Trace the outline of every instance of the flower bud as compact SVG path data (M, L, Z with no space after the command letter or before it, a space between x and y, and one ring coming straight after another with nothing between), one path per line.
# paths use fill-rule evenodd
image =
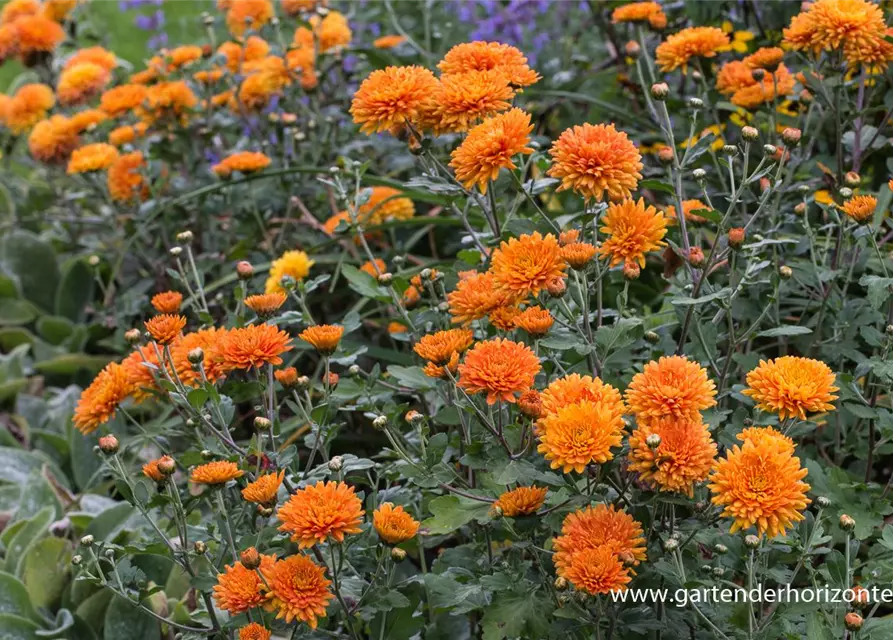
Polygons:
M348 371L349 375L354 376L356 376L360 374L361 370L359 366L360 365L354 364L349 367Z
M870 594L868 590L861 586L857 585L852 588L852 599L851 604L854 608L861 609L867 607L870 603Z
M796 146L800 141L802 134L801 130L796 128L789 127L782 130L782 139L786 146L791 147Z
M651 344L657 344L660 340L659 334L653 331L646 331L643 337L646 341Z
M794 212L799 215L801 215L805 214L807 210L807 206L806 203L802 202L797 204L794 208Z
M852 531L855 527L856 523L854 519L850 516L846 514L842 514L839 519L839 527L845 531Z
M78 566L82 563L83 559L81 555L75 555L71 558L71 562L73 566Z
M207 546L205 542L201 541L196 541L193 545L194 552L198 555L204 555L207 551Z
M664 549L669 552L673 552L678 549L679 543L677 539L673 538L668 538L664 543Z
M93 545L94 543L94 536L88 534L88 535L83 536L80 541L80 544L84 546L89 547Z
M746 237L746 233L745 228L739 227L730 229L728 233L728 243L730 247L736 249L741 247Z
M820 496L816 499L816 503L819 508L824 509L830 507L832 501L828 497L824 496Z
M786 265L780 266L778 271L779 275L782 279L790 279L793 274L792 269Z
M863 623L863 619L861 615L855 612L847 613L844 620L846 628L851 631L857 631L862 627Z
M100 257L99 256L94 254L95 255L91 255L88 259L88 264L93 267L95 267L99 265L101 261Z
M257 511L260 516L265 517L271 517L273 514L273 508L262 505L258 505Z
M760 538L754 534L750 534L745 536L744 543L746 547L751 549L755 549L760 546Z
M213 26L214 22L214 17L207 12L202 12L201 18L203 25L207 27Z
M292 276L286 275L281 278L280 282L280 286L284 289L288 291L293 291L297 285L297 281Z
M253 570L259 567L261 563L260 555L255 547L250 547L240 553L240 562L246 569Z
M751 70L751 74L752 78L758 82L760 82L764 78L766 74L765 70L761 68Z
M692 171L692 177L699 183L701 183L705 180L707 173L704 169L698 168Z
M674 160L675 155L673 150L669 147L662 147L658 152L658 157L659 161L663 164L671 164Z
M692 70L691 73L692 78L695 82L699 82L703 79L703 75L700 71L696 70Z
M303 390L309 388L310 384L310 380L308 376L302 375L297 378L295 388Z
M702 249L699 247L690 247L689 251L688 260L691 265L695 267L700 267L704 264L706 259Z
M328 463L328 469L332 472L338 472L342 470L344 461L342 456L333 456Z
M763 146L764 155L769 156L774 156L777 152L777 147L771 144L767 144Z
M488 514L491 519L497 519L503 517L503 509L499 505L494 503L489 509Z
M625 54L632 58L638 58L641 52L641 48L639 44L634 40L630 40L625 44L624 48Z
M838 192L841 197L845 199L848 199L852 197L854 192L851 188L847 187L841 187Z
M115 555L115 550L111 548L107 548L104 552L105 557L112 559L114 559Z
M656 83L651 86L651 95L655 100L662 101L668 97L669 93L669 86L665 83Z
M543 407L541 398L538 391L532 389L523 393L518 399L518 407L523 415L531 419L537 419L543 414Z
M653 449L657 449L660 445L662 440L660 435L655 433L651 433L653 434L648 435L646 439L646 444L649 448Z
M340 379L340 377L337 373L333 372L329 372L325 377L324 382L330 389L336 387Z
M257 416L254 420L254 426L257 431L269 431L272 427L272 422L265 417Z
M176 464L173 458L167 455L161 457L158 461L157 467L160 473L166 476L172 475L176 470Z
M385 272L378 275L377 280L380 285L387 286L391 284L393 280L393 276L390 272Z
M201 347L197 347L187 352L187 360L193 365L199 365L203 362L204 358L204 353Z
M759 131L754 127L750 126L746 126L742 128L741 133L743 139L749 142L755 141L759 139Z
M142 335L139 329L133 328L125 332L124 336L125 340L131 345L138 345L142 340Z
M254 270L253 266L250 262L242 260L238 262L236 266L237 275L240 279L245 280L250 278L254 275Z
M738 150L735 145L725 145L722 147L722 151L725 155L733 157L737 156Z
M169 254L173 257L179 257L182 253L182 248L178 246L174 246L169 250Z
M811 92L803 88L799 95L799 100L804 103L808 103L813 100L813 96Z
M547 291L552 298L560 298L565 295L567 288L565 281L561 278L554 278L548 282L546 287Z
M179 243L184 244L188 244L192 242L194 236L192 232L188 230L180 232L176 235L176 239Z
M622 269L623 277L628 280L634 280L639 277L641 272L641 268L637 262L627 261L624 265Z
M378 430L382 430L386 428L388 421L387 417L383 415L380 415L374 419L372 423L373 427Z
M424 416L419 412L415 410L411 410L406 413L404 417L406 421L411 425L416 426L424 421Z
M391 557L393 561L397 562L401 562L406 558L407 554L405 550L399 547L395 547L391 549Z
M723 576L725 571L723 567L719 566L712 568L712 575L715 577L719 578Z
M119 442L116 436L110 434L100 437L98 443L100 450L107 455L112 455L118 452L119 448Z
M559 576L554 580L553 585L556 590L560 592L565 590L569 587L568 582L564 577Z
M850 187L856 187L860 185L861 179L858 173L852 171L845 173L844 180L845 184Z
M725 544L718 543L713 548L714 552L720 555L724 555L728 552L728 548Z
M700 98L692 97L688 99L688 106L693 109L701 109L704 105L703 101Z

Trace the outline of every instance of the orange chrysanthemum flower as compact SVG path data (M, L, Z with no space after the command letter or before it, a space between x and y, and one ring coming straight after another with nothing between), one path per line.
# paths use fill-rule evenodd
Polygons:
M239 631L239 640L270 640L272 635L270 631L258 623L253 622L240 628Z
M278 473L271 473L260 476L254 481L249 483L241 492L243 499L249 502L269 507L275 504L277 497L278 491L284 479L285 471L283 469Z
M42 7L42 12L44 16L50 19L61 23L68 17L78 4L78 0L44 0Z
M467 325L476 320L486 317L495 310L510 303L510 296L506 290L497 289L494 275L488 271L484 273L475 273L459 280L456 289L447 295L447 299L453 324Z
M713 494L712 503L724 507L723 516L734 518L730 533L756 525L759 535L768 534L770 538L783 533L795 523L804 519L802 512L811 501L805 496L810 486L802 480L808 473L785 443L774 437L745 440L742 446L734 446L727 452L726 457L717 462L710 479L709 488Z
M136 151L118 156L108 169L107 178L107 185L111 199L121 202L131 202L138 199L143 200L149 196L149 189L141 170L146 167L142 152Z
M465 361L458 367L459 375L458 385L471 394L486 392L488 405L498 401L515 402L515 395L532 387L536 376L541 368L539 359L528 346L506 339L497 338L478 343L465 355Z
M133 142L138 137L144 136L148 129L146 123L138 123L132 126L127 125L116 128L109 132L108 140L109 144L119 147Z
M327 4L327 0L282 0L281 4L282 8L288 15L293 16L301 13L313 11L315 9L319 6L324 6Z
M31 131L28 138L28 145L31 155L37 160L48 163L56 163L63 162L79 144L77 133L70 119L60 115L55 115L48 119L38 122Z
M870 195L857 195L846 201L842 207L845 214L852 219L860 222L864 222L873 218L877 205L877 198Z
M508 332L514 330L516 326L515 321L521 313L520 307L514 304L502 306L495 309L487 316L490 323L499 330Z
M271 568L261 569L271 591L267 594L268 603L264 606L268 610L277 612L276 618L284 618L287 624L297 619L305 622L313 629L317 628L318 618L326 616L326 607L333 596L328 589L331 582L325 578L325 568L316 564L305 555L294 555L277 561Z
M556 414L560 409L579 402L583 400L609 407L617 417L622 417L626 411L621 394L614 386L604 383L599 377L583 376L575 373L555 380L540 394L543 414Z
M219 353L223 370L228 371L239 369L245 370L259 367L265 364L276 365L282 364L281 354L293 349L290 336L284 331L275 326L266 324L258 324L229 330L220 340Z
M628 22L648 22L654 29L663 29L667 23L667 18L660 5L655 2L635 2L615 8L612 14L612 21L614 24Z
M428 362L423 369L423 371L428 377L437 378L447 378L447 372L453 374L457 373L459 361L459 353L454 351L448 361L441 366L433 363L434 362Z
M66 172L70 175L81 173L86 173L108 169L119 156L119 151L114 146L104 143L92 143L74 150L69 161Z
M257 30L270 21L274 15L273 4L268 0L230 0L226 16L227 26L232 34L240 36L248 29Z
M3 111L2 118L3 123L13 134L18 135L24 133L46 117L47 113L55 104L55 95L48 85L33 83L24 85L18 89Z
M519 154L529 155L534 151L530 145L530 134L533 129L529 114L521 109L513 108L507 112L492 117L471 129L463 142L452 152L450 165L455 171L457 180L470 190L476 184L482 193L486 193L490 182L496 180L502 169L515 169L516 165L513 158Z
M694 485L707 479L713 465L717 449L706 426L700 419L665 417L640 424L629 438L629 469L638 473L641 480L661 491L684 493L692 498ZM660 437L660 444L655 448L650 447L646 441L651 434Z
M460 354L465 352L470 347L473 340L473 331L465 329L450 329L423 336L413 347L414 351L421 357L438 365L448 362L456 353Z
M0 24L0 63L10 59L16 55L18 46L17 41L18 36L16 27L12 24Z
M265 585L257 571L248 569L238 562L231 565L227 565L224 572L218 574L217 583L213 588L214 598L219 608L228 612L234 616L265 604ZM260 570L265 573L273 567L276 561L273 555L261 555Z
M221 485L238 478L244 475L244 471L240 470L236 463L228 461L214 461L195 467L190 474L190 479L193 483L209 485Z
M795 444L793 440L771 427L749 427L744 429L736 436L741 442L752 441L758 448L762 446L771 446L788 452L793 456L795 449Z
M147 97L148 90L144 85L136 84L123 84L105 91L100 98L100 108L104 111L111 117L119 117L128 113L139 107Z
M103 111L96 109L89 108L73 114L71 118L71 125L77 133L90 130L101 123L107 120L107 116Z
M278 258L272 262L270 269L268 278L265 284L265 293L272 293L277 292L288 293L281 285L282 280L286 275L297 281L303 280L309 275L310 269L314 263L304 251L296 250L292 250L284 253Z
M234 170L245 174L253 173L264 169L270 165L271 161L269 157L262 153L245 151L232 153L219 163L214 165L212 169L218 176L225 177L230 176Z
M530 307L519 313L513 319L514 327L521 328L533 337L541 337L547 334L554 322L554 318L548 310L542 307L535 307Z
M436 91L432 95L421 126L433 129L436 134L451 132L464 132L482 119L507 110L511 107L511 100L515 93L504 74L497 70L473 71L460 74L443 76Z
M514 517L533 514L543 505L548 489L544 487L528 486L530 487L519 487L513 490L502 493L494 504L502 510L502 515L506 517Z
M706 218L693 213L695 211L709 209L711 208L696 198L682 201L682 207L686 221L698 223L707 222ZM668 205L665 212L667 217L674 222L678 219L678 216L675 205Z
M403 36L394 34L389 34L378 38L373 41L373 46L378 49L392 49L404 43L407 39Z
M167 345L171 343L180 336L183 329L186 325L186 319L184 316L171 314L160 314L145 322L146 329L155 341L162 345Z
M563 277L567 266L561 256L558 240L551 233L544 236L537 231L501 243L500 247L493 252L490 268L496 288L502 289L515 298L525 298L530 295L536 295L552 281Z
M22 17L39 14L41 10L41 3L37 0L11 0L4 5L0 11L0 23L5 24L11 23Z
M298 379L298 373L296 367L288 367L284 369L274 371L274 378L286 388L290 388L296 386Z
M326 355L330 355L335 352L342 337L344 332L344 327L337 325L317 325L306 328L298 337L313 346L320 354Z
M774 72L782 61L784 56L784 50L779 47L764 47L743 58L743 63L752 69L763 69L767 71Z
M185 115L198 104L198 99L186 83L182 81L171 81L169 82L161 82L148 88L143 103L139 110L141 116L148 122L153 122L160 119L170 118L181 122Z
M283 306L287 299L286 293L275 292L274 293L253 295L249 296L244 299L244 304L256 313L259 317L268 317L274 314Z
M414 537L418 531L420 523L416 520L400 506L395 506L389 502L384 502L373 512L373 526L380 538L386 542L393 545L399 544Z
M210 382L214 382L220 379L223 375L222 363L218 355L218 348L221 340L226 334L227 330L212 327L186 334L171 345L171 355L177 376L186 387L194 387L199 385L206 379ZM190 353L197 348L202 349L203 357L200 370L196 370L196 366L190 361Z
M628 198L642 177L640 172L643 166L639 152L625 132L618 131L613 124L586 124L565 130L550 148L553 164L547 174L562 181L557 191L572 189L586 199L604 200L606 194L611 199Z
M100 426L113 418L120 404L131 392L132 386L122 366L116 363L109 363L96 377L89 386L82 393L75 409L73 420L75 427L85 435L93 432Z
M343 542L345 534L359 533L363 514L362 504L353 487L341 482L320 482L315 485L310 485L294 493L278 511L278 517L281 522L279 530L291 534L292 540L299 544L300 548L308 548L331 538L338 542Z
M574 554L564 572L564 576L577 589L593 595L606 594L611 592L624 590L631 579L629 572L617 555L612 552L608 547L586 548Z
M381 258L375 258L374 261L367 261L360 267L360 271L368 274L374 278L376 278L387 271L387 265Z
M886 26L883 12L879 6L866 0L818 0L807 9L794 17L789 27L784 30L785 43L795 50L808 50L817 55L822 51L842 50L848 61L853 64L862 62L871 63L876 62L875 56L886 34Z
M371 188L368 199L359 208L357 212L358 221L366 225L377 226L392 220L407 220L415 216L415 206L413 201L404 195L404 192L394 188L381 186L376 186Z
M592 244L585 242L574 242L563 245L560 250L561 257L571 268L579 270L584 269L590 263L597 253L597 248Z
M740 87L731 93L731 103L746 109L755 109L762 105L771 103L778 97L791 95L794 89L795 79L784 65L780 64L774 73L769 73L759 82L751 78L751 82Z
M634 566L646 559L646 545L641 525L623 510L616 509L613 505L598 504L592 507L568 514L563 523L561 535L553 539L554 554L553 559L558 575L570 579L568 573L575 555L583 551L601 548L606 548L627 565Z
M115 54L100 46L95 46L80 49L68 58L63 66L63 70L67 70L84 63L88 63L98 65L107 71L111 71L117 67L118 60Z
M180 292L172 291L164 291L153 296L150 302L157 312L163 314L173 314L178 312L183 300L183 296Z
M438 81L429 70L419 66L392 67L373 71L361 84L354 96L350 110L355 123L360 125L362 132L369 134L402 128L406 124L418 123L425 105L430 96L437 90Z
M566 474L573 470L581 474L588 465L593 463L602 464L614 458L611 449L621 444L624 427L622 416L618 414L612 405L582 400L561 408L557 412L546 414L538 423L538 434L540 441L538 451L542 453L553 469L561 468Z
M532 85L540 79L539 75L529 67L527 59L520 50L510 45L494 42L475 41L468 43L462 43L451 48L437 66L445 76L475 71L497 70L504 74L510 84L515 86L522 87Z
M174 463L173 459L167 455L165 455L160 458L152 460L142 466L142 471L144 476L158 483L162 482L166 476L160 469L162 465L166 466Z
M14 22L18 38L17 42L19 54L27 59L30 54L47 53L53 51L66 37L64 29L56 22L41 15L30 15L21 17Z
M711 58L731 44L728 35L718 28L714 27L689 27L669 36L666 41L660 44L655 51L657 63L661 71L668 72L679 68L686 69L689 62L693 57Z
M668 356L646 364L643 371L634 376L626 392L625 400L630 410L634 413L641 424L656 418L667 417L699 419L700 411L716 405L716 390L714 382L708 378L707 371L697 363L689 360L683 356Z
M156 372L161 375L161 364L158 357L161 349L154 342L137 349L124 359L121 363L132 389L132 395L135 402L140 403L151 397L158 386L155 377Z
M825 363L814 359L791 356L784 356L773 360L763 361L753 370L748 373L746 379L748 387L742 393L756 400L758 409L768 412L777 413L782 421L793 416L805 421L807 412L814 413L834 410L833 401L837 399L835 381L835 375Z
M518 407L522 414L532 419L536 419L542 416L543 410L542 402L540 393L534 389L529 389L520 395L518 399Z
M101 66L93 63L83 62L65 70L61 73L57 86L57 97L61 105L68 105L79 104L88 100L101 92L109 81L111 76L108 70Z
M637 263L640 267L645 267L645 254L666 245L663 239L667 232L667 217L652 206L648 205L641 198L637 201L628 199L618 203L610 203L602 219L603 226L599 229L608 236L598 249L599 255L608 259L611 267L621 264Z
M320 52L324 52L341 47L345 47L350 44L352 33L347 18L341 13L337 11L330 11L324 17L314 16L310 18L310 24L313 29L314 36L318 39Z

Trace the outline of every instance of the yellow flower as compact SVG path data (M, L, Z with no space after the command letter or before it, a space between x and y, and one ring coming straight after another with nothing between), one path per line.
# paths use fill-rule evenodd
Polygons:
M265 293L288 293L281 285L282 277L289 276L297 281L305 279L314 263L304 251L294 250L286 252L272 263L267 281L265 285Z

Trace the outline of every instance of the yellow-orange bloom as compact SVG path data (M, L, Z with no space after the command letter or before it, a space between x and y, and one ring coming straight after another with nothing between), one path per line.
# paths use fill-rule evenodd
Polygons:
M253 622L244 626L239 629L239 640L270 640L272 635L270 631L258 623Z
M638 473L641 480L661 491L684 493L692 498L694 485L707 479L713 465L717 449L706 426L700 419L665 417L641 423L629 438L629 469ZM660 444L653 449L647 442L648 437L653 435L660 437Z
M120 404L131 392L132 386L122 366L116 363L109 363L96 377L89 386L82 392L75 410L73 420L75 427L85 435L93 432L100 426L113 418Z
M542 453L553 469L561 468L566 474L573 470L581 474L589 464L595 463L602 464L614 458L611 449L621 444L624 427L623 419L611 405L582 400L576 403L560 408L557 412L547 414L538 422L538 434L540 441L538 451Z
M466 355L464 363L460 364L458 385L471 394L486 392L488 405L498 401L515 402L515 396L533 386L536 375L541 369L539 358L525 345L501 338L497 338L477 343Z
M511 304L495 308L488 316L488 320L493 326L502 331L511 331L515 329L515 321L521 313L520 307L515 304Z
M108 71L112 71L119 64L115 54L100 46L94 46L80 49L68 58L63 66L63 70L68 70L78 65L85 63L89 63L97 65Z
M562 258L571 268L579 270L584 268L590 263L597 253L597 248L592 244L585 242L574 242L563 245L560 250L560 254Z
M146 167L142 152L136 151L118 156L108 169L107 178L107 185L111 198L116 201L129 202L139 199L146 199L149 194L149 189L141 170Z
M394 188L382 186L373 186L370 191L368 199L359 208L357 212L358 221L366 225L377 226L392 220L407 220L415 216L415 206L413 201L404 195L404 192ZM350 215L346 213L348 221Z
M553 539L554 554L553 559L558 575L570 579L568 572L573 563L575 555L583 551L601 548L607 549L626 565L635 566L646 559L646 543L641 525L623 510L616 509L613 505L598 504L588 508L568 514L563 522L561 535Z
M634 2L615 8L612 14L612 21L614 24L628 22L648 22L654 29L663 29L667 23L667 18L660 5L655 2Z
M692 212L700 210L711 208L697 199L690 199L682 201L682 206L685 218L688 221L698 223L706 222L707 219ZM675 205L668 205L666 208L666 216L675 223L678 219L678 216Z
M787 451L793 455L795 448L795 444L793 440L771 427L749 427L744 429L736 436L741 442L752 441L758 448L762 446L771 446L782 450Z
M577 403L583 400L609 407L611 412L619 419L627 412L620 391L611 385L604 383L599 377L584 376L574 373L553 381L540 395L543 414L556 414L560 409Z
M538 232L534 232L501 243L500 247L493 252L490 269L496 287L505 291L511 296L523 299L530 295L536 295L552 281L563 277L567 266L561 256L558 241L552 234L543 235Z
M144 101L138 110L141 116L148 122L153 122L160 119L169 118L182 122L187 113L198 104L198 99L186 83L182 81L171 81L169 82L161 82L148 87Z
M325 52L340 47L344 47L350 44L352 33L347 18L341 13L337 11L329 11L324 17L312 16L310 20L310 24L313 29L314 36L318 39L320 52Z
M306 623L313 629L317 628L318 618L326 616L326 607L333 596L328 589L331 582L325 578L325 568L316 564L305 555L293 555L277 561L273 566L261 570L271 591L266 596L269 602L264 606L267 610L276 612L276 618L284 618L287 624L297 619Z
M534 337L541 337L548 333L554 323L554 319L549 311L542 307L533 306L528 308L516 315L513 319L514 326L522 329Z
M18 89L3 111L2 118L3 123L8 127L13 134L19 135L27 131L40 121L46 117L47 113L55 104L55 95L48 85L33 83L24 85Z
M310 344L320 353L324 355L330 355L335 352L344 332L344 327L337 325L314 325L304 330L299 336L300 339Z
M267 294L261 294L249 296L244 299L244 304L260 316L265 317L271 316L283 306L287 299L286 294L279 292Z
M793 416L805 421L807 412L814 413L834 410L833 401L837 399L834 372L824 363L815 359L790 356L784 356L776 359L765 361L761 360L758 366L747 374L746 379L748 387L742 393L756 400L758 409L778 414L782 421Z
M103 170L109 168L119 156L119 152L114 146L104 143L92 143L78 148L73 151L67 167L67 173L70 175L81 173L85 173Z
M111 76L108 70L98 64L87 62L82 62L61 72L57 86L57 97L61 105L68 105L79 104L88 100L101 92L109 81Z
M307 12L312 11L318 7L327 5L327 0L282 0L281 3L282 8L288 15L293 16L303 12Z
M361 84L354 96L350 110L355 123L360 125L362 132L369 134L402 128L406 124L418 123L422 114L424 106L429 98L437 89L438 81L429 70L419 66L392 67L373 71Z
M163 314L173 314L178 312L183 300L183 295L179 292L169 290L157 294L152 297L150 302L157 312Z
M598 249L599 255L608 259L611 267L621 264L637 263L641 268L645 266L645 254L666 245L663 239L667 232L667 217L640 198L637 202L630 199L617 203L610 203L602 219L601 231L606 234L606 238Z
M530 155L533 151L530 145L530 133L533 128L529 114L521 109L514 108L506 112L492 117L471 129L463 142L452 152L450 165L455 171L457 180L470 190L476 184L482 193L486 193L490 182L496 180L502 169L516 169L514 158L519 154Z
M228 461L214 461L195 467L190 474L190 479L193 483L209 485L220 485L243 476L245 471L240 470L236 463Z
M241 492L243 499L249 502L265 506L272 506L276 501L278 491L284 479L285 471L283 469L278 473L270 473L259 476L255 481L249 483Z
M782 61L784 56L784 50L779 47L764 47L747 56L742 60L745 65L752 69L763 69L767 71L774 72Z
M870 195L857 195L846 201L843 206L843 210L845 214L854 220L861 222L872 219L877 207L877 198Z
M625 132L618 131L613 124L587 125L575 126L564 131L551 147L550 152L554 162L547 175L561 180L558 191L572 189L586 199L604 200L606 193L609 199L628 198L642 177L640 172L643 166L640 154Z
M378 38L373 41L373 46L378 49L391 49L396 47L405 42L406 38L404 36L393 34L394 35L389 34Z
M708 378L707 371L696 362L692 362L683 356L668 356L645 364L643 372L635 375L627 389L625 399L629 408L636 416L641 424L656 418L667 417L699 419L700 411L716 405L716 390L714 382Z
M135 350L120 363L123 368L132 389L132 397L136 403L140 403L152 396L152 392L157 389L155 371L160 377L162 367L158 357L161 350L157 344L153 343L140 347Z
M57 22L63 22L77 6L79 0L44 0L42 7L42 14L46 17Z
M103 111L96 109L88 108L73 114L70 121L73 128L78 133L91 129L106 120L107 116Z
M100 108L104 111L111 117L118 117L128 113L140 106L147 97L148 90L144 85L136 84L123 84L105 91L100 98Z
M631 579L629 572L617 555L607 547L585 549L573 554L568 565L564 570L564 576L576 589L593 595L606 594L611 592L624 590Z
M345 534L359 533L363 514L362 504L353 487L341 482L319 482L315 485L310 485L297 491L289 499L278 511L277 515L281 523L279 530L291 534L292 541L297 542L302 549L312 547L331 538L338 542L343 542Z
M0 11L0 23L5 24L14 22L21 17L40 14L41 4L38 0L11 0L4 5Z
M384 502L373 512L373 527L381 539L390 544L396 545L414 537L418 531L420 523L416 520L400 506L395 506L389 502Z
M494 42L474 41L474 42L458 44L450 49L437 66L445 76L473 71L497 70L504 74L510 84L515 86L522 87L532 85L540 79L539 75L529 67L527 59L519 49L510 45Z
M226 16L227 26L232 34L240 36L248 29L257 30L270 21L274 14L272 3L268 0L230 0Z
M162 345L166 345L171 343L180 336L183 329L186 325L186 318L180 315L168 314L160 314L145 322L146 329L155 341Z
M144 476L158 483L162 482L167 475L161 471L160 467L162 464L166 466L175 464L172 458L167 455L165 455L160 458L152 460L142 466L142 471Z
M41 15L28 15L17 19L13 24L16 30L18 39L18 52L27 62L29 55L52 52L66 37L64 29L56 22Z
M265 293L288 293L281 285L281 281L283 277L288 276L297 281L303 280L309 273L310 269L314 263L304 251L296 250L292 250L284 253L278 258L272 262L268 278L265 284Z
M266 324L256 324L230 330L221 337L219 345L219 355L224 372L239 369L244 370L261 367L265 364L276 365L282 364L281 355L293 349L290 336L284 331L275 326Z
M680 67L686 69L689 62L693 57L710 58L730 45L730 39L721 29L714 27L689 27L669 36L666 41L660 44L655 51L657 64L662 71L667 72L672 71Z
M387 271L387 265L381 258L375 258L374 261L367 261L360 267L360 271L368 274L374 278L376 278Z
M432 128L436 134L451 132L464 132L482 119L509 109L515 92L509 85L506 76L497 70L467 72L460 74L444 76L439 83L437 89L432 95L426 110L423 126Z
M219 343L228 330L211 327L186 334L171 345L171 353L174 369L181 382L188 387L195 387L203 382L201 371L197 371L190 359L190 353L197 348L201 349L204 357L201 363L201 369L204 373L204 378L211 382L215 382L222 377L224 373L219 356Z
M453 355L463 353L470 347L473 340L473 331L465 329L452 329L425 335L414 345L413 349L419 356L436 364L441 365L449 361Z
M528 486L530 487L519 487L513 490L507 491L502 493L494 504L502 510L502 515L506 517L514 517L533 514L543 505L548 489L544 487Z
M886 34L886 26L883 12L879 6L866 0L818 0L792 19L790 26L784 30L785 43L795 50L808 50L817 55L822 51L842 50L849 63L877 63L876 55L881 48Z
M460 279L455 290L446 295L453 324L467 325L476 320L486 317L495 310L510 303L510 296L506 290L497 289L493 274L489 272L476 273Z
M28 138L28 145L31 156L42 162L51 163L63 162L79 144L77 133L70 119L60 115L55 115L48 119L38 122L31 131Z
M723 516L734 518L730 533L755 526L760 535L768 534L770 538L783 533L795 523L804 519L802 512L811 501L805 496L810 487L804 480L808 472L786 444L777 438L747 438L740 447L736 445L727 451L726 457L718 461L711 475L709 488L713 494L712 503L724 507Z
M144 136L148 129L147 125L141 122L131 126L127 125L116 128L109 132L108 143L118 147L132 142L138 137Z
M270 165L271 161L269 157L260 152L255 152L244 151L232 153L223 160L212 167L213 172L222 177L227 177L234 171L236 171L247 174L259 171Z
M227 611L232 615L237 615L264 604L265 600L265 586L257 571L248 569L238 561L232 565L227 565L224 572L218 574L217 583L213 589L215 601L220 609ZM261 555L260 570L265 572L271 568L276 561L273 555Z

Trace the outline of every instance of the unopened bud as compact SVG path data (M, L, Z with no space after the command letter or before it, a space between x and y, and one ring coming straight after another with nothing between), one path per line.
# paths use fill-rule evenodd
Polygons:
M688 106L693 109L701 109L704 105L703 101L700 98L692 97L688 99Z
M845 184L850 187L856 187L860 185L861 179L858 173L852 171L845 173L844 180Z
M805 202L801 202L794 206L794 212L799 215L801 215L805 214L807 210L807 206Z
M265 518L270 517L273 515L274 510L270 507L262 505L258 505L257 511L260 516Z
M782 130L782 139L786 146L791 147L796 146L800 141L802 133L800 129L789 127Z
M98 443L100 450L107 455L111 455L117 453L119 449L119 442L116 436L110 434L100 437Z
M758 82L760 82L764 78L766 74L765 70L761 68L751 70L751 74L752 78Z
M178 242L184 244L188 244L192 242L193 238L193 233L188 230L176 234L176 238Z
M734 145L725 145L721 148L723 153L728 156L735 157L738 153L738 148Z
M139 344L142 340L142 334L139 329L133 328L125 332L124 337L127 342L131 345L135 345Z
M639 44L635 41L631 40L626 43L624 48L626 55L636 59L641 53L641 48Z
M324 379L325 384L330 388L334 388L338 383L341 377L337 373L333 372L329 372Z
M636 262L632 261L628 261L624 263L622 270L624 278L628 280L634 280L638 278L641 273L641 269L640 265Z
M672 552L678 549L679 543L677 539L673 538L670 538L664 542L664 549L669 552Z
M377 278L378 283L384 286L390 285L393 280L393 275L388 272L379 274Z
M214 22L214 17L208 13L204 12L201 17L204 26L208 27L213 26Z
M664 101L668 96L670 91L669 86L665 83L656 83L651 86L651 95L655 100Z
M83 536L80 541L80 544L84 546L88 547L92 546L94 542L94 538L93 536L88 534L88 535Z
M728 551L728 549L726 545L719 543L714 546L714 552L720 555L725 555Z
M299 376L296 381L296 388L303 390L309 388L310 384L310 380L308 376Z
M688 260L691 265L695 267L700 267L704 264L706 259L702 249L699 247L691 247L689 250Z
M698 169L693 170L692 175L693 178L700 183L704 181L706 177L707 173L704 169L700 168L696 168Z
M546 287L547 291L552 298L560 298L565 295L567 288L565 281L561 278L554 278L548 282Z
M406 413L404 417L407 422L411 425L415 426L422 423L424 420L424 416L419 412L415 410L411 410Z
M675 155L673 149L669 147L662 147L658 152L658 158L661 163L666 164L671 164L674 160Z
M856 523L854 519L850 516L846 514L842 514L839 519L839 527L845 531L852 531L855 527Z
M269 431L272 427L272 422L265 417L257 416L254 420L254 426L257 431Z
M845 199L848 199L852 197L854 192L851 188L847 187L841 187L838 192L841 197Z
M101 261L100 257L94 254L95 255L91 255L88 259L88 264L93 267L95 267L99 265Z
M246 569L253 570L259 567L261 563L260 555L255 547L250 547L240 553L240 562Z
M746 233L745 229L741 227L729 229L728 238L728 242L729 246L735 249L740 248L745 241Z
M491 519L497 519L503 517L503 511L502 507L494 503L490 508L488 514Z
M204 359L204 352L201 347L197 347L187 352L187 360L193 365L198 365L202 363Z
M657 344L660 340L659 334L653 331L647 331L644 335L644 339L651 344Z
M179 257L182 253L182 248L179 246L174 246L169 250L169 254L174 257Z
M844 621L846 628L851 631L855 631L860 629L863 625L863 619L861 615L855 612L850 612L846 614Z
M380 415L374 419L372 423L373 427L378 430L382 430L386 428L388 421L387 417L383 415Z
M786 265L780 266L778 271L779 275L782 279L789 279L792 277L793 273L792 269Z
M398 547L391 548L391 557L393 561L397 562L401 562L406 558L407 554L405 550Z
M808 103L813 100L813 96L811 92L803 88L799 95L799 99L801 102Z
M744 126L741 131L742 138L747 141L751 142L755 141L759 139L759 134L758 130L754 127L750 126Z
M338 472L342 470L344 461L342 456L333 456L328 463L328 467L331 472Z
M76 555L72 556L71 561L72 565L77 566L78 566L82 563L83 559L81 555Z
M199 555L204 555L207 551L207 546L205 542L201 541L196 541L193 545L194 552Z
M816 499L816 503L818 507L824 509L830 507L832 501L828 497L824 496L820 496Z
M280 282L280 286L284 289L290 291L294 290L297 285L297 281L292 276L286 275L281 278Z
M553 584L556 591L563 591L567 589L569 585L567 579L560 576L555 579Z
M653 449L657 449L660 445L662 440L660 434L649 434L646 439L646 444L649 448Z
M361 370L359 366L360 365L354 364L349 367L348 371L349 375L354 376L358 376L361 371Z
M754 534L750 534L745 536L744 543L746 547L751 549L755 549L760 546L760 538Z
M158 461L157 467L160 473L166 476L172 475L176 470L176 464L173 458L167 455L161 457Z
M723 576L725 571L723 567L719 566L712 568L712 574L713 576L718 578Z
M774 156L777 152L777 147L771 144L767 144L763 146L764 155L769 156Z
M254 269L252 264L247 261L239 261L236 266L236 271L239 278L244 280L252 277L254 273Z

